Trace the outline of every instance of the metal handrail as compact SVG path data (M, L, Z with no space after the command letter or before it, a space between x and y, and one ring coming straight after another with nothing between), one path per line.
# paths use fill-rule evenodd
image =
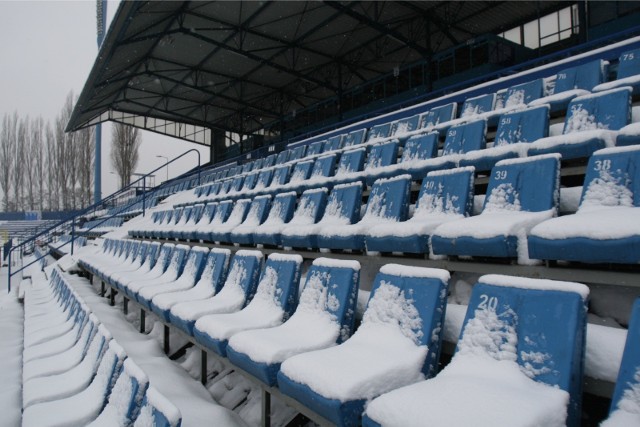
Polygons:
M40 260L49 254L50 250L27 265L13 272L11 268L12 262L12 253L19 248L22 249L28 244L34 242L39 238L65 226L71 228L71 241L69 242L71 246L71 255L73 255L75 238L75 223L77 218L84 215L93 210L113 200L122 193L134 187L134 185L142 181L143 188L146 188L146 178L160 169L165 167L192 152L196 152L198 161L197 176L197 183L200 184L201 168L201 156L199 150L195 149L190 149L179 155L155 169L149 172L127 186L115 192L98 202L82 210L75 215L52 226L11 248L8 254L8 264L7 287L9 294L11 291L11 278L25 269L34 263ZM147 191L143 191L142 195L143 217L146 213L146 195ZM95 225L88 230L89 231L110 218L106 219ZM139 201L135 201L124 207L130 207ZM56 248L60 249L64 244ZM117 213L111 216L117 215Z

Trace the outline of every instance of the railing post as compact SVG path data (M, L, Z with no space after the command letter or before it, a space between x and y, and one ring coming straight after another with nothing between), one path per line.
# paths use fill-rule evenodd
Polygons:
M12 254L13 250L11 249L10 248L8 255L8 293L12 292L11 291L11 280L12 274L11 270L12 264Z
M70 252L73 257L74 254L74 250L75 232L75 219L74 217L71 221L71 252Z
M143 176L143 196L142 201L143 213L143 217L145 216L146 210L146 203L145 205L146 199L146 176Z

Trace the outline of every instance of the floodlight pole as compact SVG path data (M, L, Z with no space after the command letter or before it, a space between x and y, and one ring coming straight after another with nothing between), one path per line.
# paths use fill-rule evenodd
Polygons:
M99 203L101 199L101 150L101 124L97 124L95 128L95 148L94 181L94 203ZM98 50L101 47L105 34L107 10L107 0L97 0L96 4L97 8L97 40Z

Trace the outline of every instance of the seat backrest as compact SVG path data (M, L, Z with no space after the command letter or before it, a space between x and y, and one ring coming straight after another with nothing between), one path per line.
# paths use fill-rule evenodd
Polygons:
M364 138L366 131L366 127L361 129L352 131L343 137L342 146L347 147L358 145L364 142Z
M262 269L263 260L263 256L262 252L254 250L238 250L232 258L227 276L221 292L228 292L233 290L242 292L245 298L245 304L252 298L255 293L258 284L258 280Z
M606 148L596 151L589 160L585 177L579 210L597 207L610 207L617 206L636 207L640 206L640 146Z
M471 98L467 98L463 103L462 110L460 116L462 118L467 118L476 115L492 111L494 109L496 100L496 93L491 93Z
M259 158L255 160L254 159L252 170L257 171L262 168L263 168L264 159L263 158Z
M483 212L494 212L517 211L540 212L550 210L557 210L559 199L560 154L549 154L524 158L509 159L498 162L492 170L484 204Z
M344 137L343 135L337 135L332 137L325 141L325 143L323 146L323 152L333 151L342 148L343 145L342 145Z
M185 224L190 218L192 214L192 212L194 208L193 206L185 206L183 210L180 218L177 224Z
M381 123L383 124L378 124L371 127L367 135L366 141L370 141L376 139L380 139L388 137L391 129L391 123Z
M446 122L453 120L456 117L457 105L456 102L433 108L425 113L421 114L420 119L420 128L426 128L428 129L438 125L438 124Z
M149 426L160 427L178 427L181 425L182 417L178 408L156 389L152 386L149 386L142 401L142 406L140 412L133 425L135 427L145 427Z
M148 249L150 245L148 242L141 242L138 246L136 254L134 260L134 264L139 265L140 265L144 262L147 252Z
M316 155L322 153L323 147L326 141L317 141L313 143L312 143L307 146L307 150L306 155L308 157Z
M507 89L504 100L504 104L502 107L507 108L511 108L527 104L534 100L541 98L544 93L543 79L537 79L532 81L512 86Z
M164 277L169 276L173 280L177 279L182 273L184 268L185 264L190 248L189 246L183 244L174 245L176 246L173 251L168 265L166 269Z
M239 192L242 188L244 181L245 176L241 175L238 175L233 178L232 183L229 189L230 192Z
M204 204L200 203L194 205L190 216L189 223L194 224L198 222L201 218L204 210Z
M254 188L255 190L266 188L270 185L273 177L274 171L274 169L270 168L266 169L262 169L259 174L257 182Z
M252 190L255 186L258 178L259 172L251 172L245 176L244 183L242 189L243 191Z
M214 214L210 222L211 225L218 225L224 223L228 218L232 210L233 206L233 201L229 200L225 200L218 203Z
M289 179L290 165L282 165L275 168L274 174L272 179L271 186L283 185L287 183Z
M461 154L471 151L484 149L486 146L486 132L487 124L486 120L478 120L453 126L447 131L442 155Z
M463 167L447 170L429 172L422 182L414 214L414 217L423 215L444 214L470 216L473 210L474 188L474 175L475 169L472 167Z
M218 205L218 202L211 202L213 203L208 203L203 209L203 211L200 219L197 224L209 224L215 213Z
M417 129L419 124L420 117L419 113L415 115L394 121L391 126L391 130L389 136L401 136L406 133Z
M284 320L288 319L294 311L297 305L298 297L298 291L302 264L303 260L301 256L297 254L286 254L272 253L267 259L253 301L267 302L281 308L284 313Z
M369 170L390 165L396 163L398 155L399 145L399 140L393 140L382 144L373 146L370 150L363 170Z
M223 224L240 224L245 219L249 209L251 203L251 199L240 199L233 202L233 207L227 219Z
M218 194L221 195L227 194L230 191L233 180L232 178L227 178L229 179L226 179L222 182L220 190Z
M339 176L344 174L362 171L366 155L366 149L364 147L348 151L342 153L340 159L335 175L335 176Z
M567 110L563 132L565 134L597 129L618 130L627 125L631 122L631 87L624 87L594 94L587 95L574 98L570 103Z
M439 134L437 131L412 136L405 142L400 162L406 162L418 160L423 160L433 158L437 155Z
M211 186L208 193L207 192L206 196L214 196L218 194L219 194L220 191L222 187L222 183L220 182L216 182L211 185Z
M253 166L252 162L248 162L242 165L242 168L241 173L248 173L252 170Z
M184 211L186 209L183 207L177 207L179 208L174 208L174 213L172 219L172 220L169 225L174 225L180 222L181 219Z
M303 181L308 179L311 173L312 167L313 169L314 160L308 160L306 161L302 161L295 164L293 170L289 179L289 183L295 183Z
M403 221L407 219L410 197L411 175L398 175L398 176L386 179L379 179L375 181L371 189L366 206L365 213L362 220L384 219L388 220Z
M634 76L640 74L640 49L634 49L636 50L628 51L623 53L619 56L619 60L617 74L617 79L620 79Z
M298 146L289 150L290 152L289 161L291 161L298 160L306 156L305 155L307 146L305 145L300 145Z
M151 270L155 265L161 251L161 242L151 242L146 244L148 245L146 252L143 264L142 265L142 270L147 271Z
M606 63L601 60L595 60L590 62L563 70L557 73L554 91L555 94L575 89L582 89L590 91L597 85L603 82L605 73Z
M341 343L350 337L354 327L360 271L360 265L358 261L321 258L317 258L313 262L307 273L306 281L302 290L297 311L306 312L325 312L332 316L340 327L340 334L336 343Z
M267 218L265 219L264 224L280 224L289 222L293 215L297 199L297 194L294 190L290 192L282 193L277 194L273 200L273 202Z
M362 203L362 183L359 181L343 184L334 186L330 193L324 213L320 222L325 222L351 224L356 223L360 218L360 210Z
M311 172L310 178L317 177L327 177L332 176L335 169L336 164L337 160L337 154L330 154L316 158L313 168Z
M579 425L584 350L585 345L588 287L575 283L497 275L487 275L479 278L478 283L474 285L457 347L457 354L492 357L497 360L506 360L516 362L524 374L534 380L567 391L570 395L568 425ZM481 334L487 338L479 341L477 335Z
M304 191L300 197L297 207L289 224L305 225L317 223L324 213L327 201L328 189L323 187Z
M228 270L231 253L229 249L212 248L207 256L203 271L196 286L203 284L206 286L211 286L213 289L215 294L217 294L224 284Z
M266 157L265 158L262 166L263 168L270 167L274 166L277 155L275 154L271 154Z
M617 409L624 409L627 405L632 408L637 406L638 389L640 391L640 297L634 303L627 333L626 342L614 392L611 400L610 413L614 412ZM630 402L625 401L630 400Z
M155 273L160 274L164 273L169 265L171 261L174 249L176 245L172 243L165 243L160 249L159 254L154 265L152 269Z
M500 116L494 142L494 146L498 146L512 144L520 142L533 142L540 138L548 137L549 121L549 105L543 105L537 107L506 113Z
M190 284L195 284L199 279L205 266L208 253L209 253L209 248L197 246L191 248L185 261L181 276L181 280L187 280Z
M257 226L264 222L268 214L271 203L271 195L256 196L251 202L244 220L242 223L244 225Z
M374 280L367 307L364 313L361 327L371 327L377 324L385 324L398 327L401 333L412 341L416 346L426 346L428 350L422 370L426 378L434 376L437 371L441 347L450 275L448 271L439 269L416 267L394 264L388 264L381 267Z
M284 150L277 154L277 156L275 162L278 165L283 164L289 161L290 150Z
M116 425L130 425L137 416L140 410L143 397L149 384L149 380L146 374L135 364L131 358L127 358L124 362L122 371L117 380L109 396L107 407L102 414L98 417L98 422L102 416L116 417L113 419L109 418L109 421L119 423Z
M101 409L106 406L108 397L119 376L123 366L123 364L127 356L123 348L113 339L110 341L107 349L99 364L97 372L92 382L102 394L103 398Z

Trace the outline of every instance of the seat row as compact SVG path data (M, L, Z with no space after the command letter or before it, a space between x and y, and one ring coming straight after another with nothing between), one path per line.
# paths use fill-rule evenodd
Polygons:
M78 234L92 236L99 236L114 230L122 225L124 221L122 217L114 217L106 219L97 219L88 221L80 228L77 231ZM135 212L131 211L129 212L132 214Z
M181 425L180 411L149 383L147 375L129 358L107 329L91 311L68 283L58 269L54 267L48 286L31 289L25 301L23 368L23 426L89 425L94 426L149 426L168 427Z
M436 425L459 425L481 423L488 425L579 425L588 288L581 284L491 275L481 277L473 290L456 353L450 365L437 375L449 277L448 271L388 264L376 275L361 325L354 331L354 316L359 284L359 262L317 258L310 267L298 298L302 259L297 255L271 254L263 264L262 252L239 250L229 263L229 250L211 249L198 277L193 267L185 267L181 276L172 283L183 281L184 288L168 287L159 270L138 275L131 271L127 276L139 278L124 288L116 287L161 317L167 323L191 336L202 348L221 357L256 380L291 397L336 425L420 425L427 416ZM104 280L111 280L107 265L120 266L134 263L143 245L153 246L158 242L106 241L100 252L82 261L83 265ZM450 404L472 409L481 404L483 411L450 411ZM193 259L207 250L196 247L185 257ZM165 244L174 254L186 248Z
M155 212L147 223L128 229L132 237L156 238L251 245L268 245L290 248L379 252L426 253L431 255L515 258L523 265L538 260L561 260L591 263L612 263L635 264L639 262L640 217L637 210L640 204L640 146L607 148L598 151L589 159L578 212L558 218L560 157L552 154L525 158L501 160L492 170L482 211L479 215L471 216L473 209L474 171L472 167L430 172L423 180L415 207L410 209L411 177L407 175L377 180L373 185L361 216L363 185L359 182L337 185L330 191L325 188L307 190L299 197L293 192L233 201L229 200Z

